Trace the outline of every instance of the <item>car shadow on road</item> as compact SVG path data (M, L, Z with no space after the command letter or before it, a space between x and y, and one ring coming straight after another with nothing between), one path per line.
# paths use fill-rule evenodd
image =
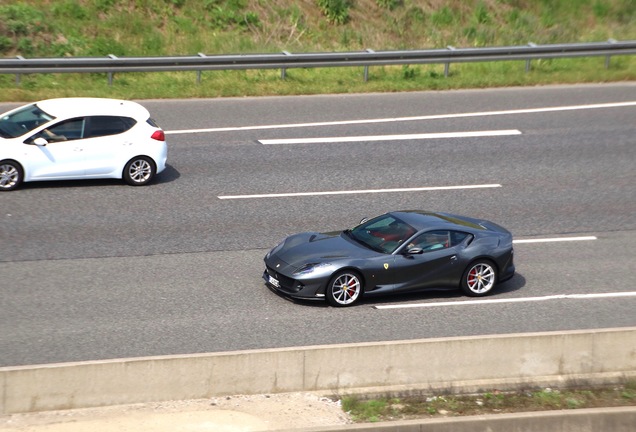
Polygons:
M74 187L115 186L120 186L127 187L128 185L121 179L90 179L86 180L66 180L44 181L39 181L22 183L16 191L23 189L46 189ZM172 182L176 180L180 177L180 172L170 165L166 165L166 168L151 181L146 187L151 187Z
M164 171L157 175L153 183L158 184L170 183L180 178L181 174L176 168L169 164L166 164Z
M462 301L462 299L497 299L506 298L508 294L516 292L526 285L526 278L517 272L514 277L509 280L497 285L490 294L484 297L475 298L466 296L460 289L432 289L424 291L401 294L363 297L360 302L352 307L374 306L401 303L428 302L432 303L444 301ZM304 306L326 308L331 307L326 301L304 300L291 298L270 288L270 290L285 299L293 303Z

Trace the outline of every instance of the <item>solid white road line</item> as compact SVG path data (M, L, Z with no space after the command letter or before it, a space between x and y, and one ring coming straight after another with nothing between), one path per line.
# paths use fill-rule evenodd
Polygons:
M298 128L329 126L397 122L418 121L475 117L479 117L507 115L528 114L550 112L613 108L636 106L636 101L631 101L627 102L552 107L498 111L463 113L420 116L389 118L352 120L325 122L267 125L259 125L235 127L208 128L165 131L165 135L180 134L189 134L222 132L279 129Z
M491 131L451 132L447 133L431 133L413 134L391 135L355 136L333 137L306 138L286 139L275 139L259 140L260 143L264 145L291 144L335 143L352 142L387 141L406 140L440 139L447 138L491 137L494 136L503 136L520 135L522 131L516 130L493 130Z
M580 241L586 241L597 240L597 237L593 236L583 236L579 237L568 237L554 238L532 239L523 239L513 240L513 243L536 243L557 242Z
M435 187L401 188L393 189L352 190L348 191L336 191L314 192L288 193L266 194L242 195L232 195L218 196L219 199L241 199L264 198L294 197L311 196L334 195L363 194L384 193L407 192L435 191L444 190L458 190L467 189L490 188L496 188L503 187L499 184L484 184L482 185L445 186Z
M387 305L373 306L377 309L392 309L415 308L427 308L451 306L481 305L507 303L515 303L532 302L556 300L567 299L585 299L606 298L629 297L636 297L636 291L630 292L601 293L589 294L564 294L539 297L514 298L508 299L485 299L465 301L416 304L392 305Z

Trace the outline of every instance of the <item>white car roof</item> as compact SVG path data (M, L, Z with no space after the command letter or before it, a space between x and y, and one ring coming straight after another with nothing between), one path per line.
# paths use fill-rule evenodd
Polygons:
M78 98L64 98L50 99L36 102L36 105L49 114L59 118L69 118L90 115L121 115L131 117L139 120L144 121L150 117L148 110L136 102L115 99L101 98Z

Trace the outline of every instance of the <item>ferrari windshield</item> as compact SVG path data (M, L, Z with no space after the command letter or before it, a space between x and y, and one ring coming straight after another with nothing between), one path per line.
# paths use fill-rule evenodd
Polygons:
M386 214L361 224L350 230L345 231L345 234L357 242L371 249L381 253L390 254L394 252L398 247L413 235L416 231L412 226L389 214Z
M33 104L8 113L0 118L0 137L7 138L16 138L29 132L41 125L56 118L41 110L37 105Z

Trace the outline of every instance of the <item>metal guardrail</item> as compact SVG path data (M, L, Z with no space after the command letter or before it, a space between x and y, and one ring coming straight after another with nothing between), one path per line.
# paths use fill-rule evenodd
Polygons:
M429 64L445 64L445 76L448 76L450 63L526 60L526 71L530 70L530 62L536 59L605 56L605 67L608 68L611 56L636 54L636 41L623 41L609 40L605 42L544 45L529 44L522 46L515 46L476 48L457 48L450 46L444 49L392 51L374 51L370 49L357 52L307 53L294 54L287 52L268 54L222 55L207 55L200 53L196 56L156 57L118 57L111 55L104 57L35 58L29 59L21 57L5 59L0 59L0 74L15 74L18 85L22 74L57 73L107 73L111 85L113 73L129 72L198 71L197 79L199 83L202 70L282 69L281 77L285 79L285 70L291 68L309 68L365 66L365 82L368 78L368 67L388 65Z

